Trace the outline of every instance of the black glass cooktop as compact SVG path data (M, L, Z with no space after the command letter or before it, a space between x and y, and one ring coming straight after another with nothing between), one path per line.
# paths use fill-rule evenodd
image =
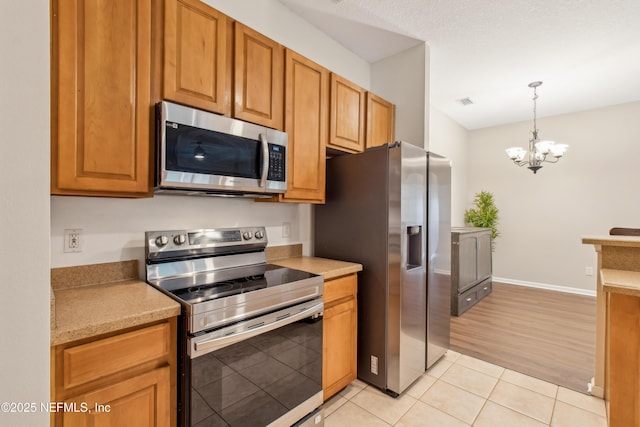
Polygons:
M200 284L201 280L196 280L192 277L184 278L186 286L170 291L181 300L193 304L250 292L262 289L288 284L319 276L315 274L271 264L266 264L262 266L252 266L250 270L239 268L236 274L232 274L231 278L227 277L223 280L216 280ZM207 272L195 274L195 277L207 277ZM228 270L224 276L229 276ZM248 271L251 275L245 275Z

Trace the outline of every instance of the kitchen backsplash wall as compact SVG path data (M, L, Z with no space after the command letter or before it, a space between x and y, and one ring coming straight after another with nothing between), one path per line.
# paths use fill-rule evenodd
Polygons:
M51 268L138 259L142 279L144 260L144 231L162 230L266 225L269 247L302 242L304 251L310 249L311 207L305 204L257 203L253 199L160 195L152 198L142 199L95 198L89 197L51 197ZM81 229L81 252L67 253L63 251L65 229ZM289 237L283 237L287 231L288 227Z

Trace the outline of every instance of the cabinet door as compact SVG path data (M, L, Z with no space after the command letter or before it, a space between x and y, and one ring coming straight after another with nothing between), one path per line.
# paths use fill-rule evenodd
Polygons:
M357 85L333 73L331 74L330 127L329 148L350 152L360 152L364 150L365 144L365 91Z
M66 0L52 3L52 100L52 194L116 195L129 196L150 194L149 180L151 124L151 0L122 0L100 1Z
M477 282L477 240L475 236L466 236L460 239L459 244L459 264L458 262L459 269L458 274L459 278L458 285L458 291L461 292L468 288Z
M280 130L283 130L284 76L284 48L276 42L237 22L235 24L234 91L234 117Z
M77 412L65 411L63 417L63 426L68 427L111 426L129 426L170 427L170 367L164 367L89 393L65 401L66 405L75 405ZM91 411L82 412L83 404L88 406Z
M230 115L231 107L231 94L230 77L228 73L227 53L228 45L227 32L228 20L225 15L197 0L165 0L163 98L217 113Z
M367 107L366 136L366 148L378 146L394 141L394 105L390 102L368 91L366 95Z
M343 388L356 378L357 372L356 358L357 334L357 315L356 298L351 298L325 309L323 324L323 397L325 401Z
M326 141L328 133L328 111L329 71L293 51L286 50L285 76L285 130L288 134L288 190L281 200L323 203L325 199Z
M491 237L491 233L487 232L477 236L477 280L480 281L491 276L492 274L492 256Z

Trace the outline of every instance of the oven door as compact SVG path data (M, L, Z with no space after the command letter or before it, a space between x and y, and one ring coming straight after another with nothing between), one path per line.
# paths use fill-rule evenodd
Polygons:
M286 190L286 156L287 134L282 132L203 111L167 102L163 102L158 105L160 119L159 126L159 173L158 186L162 188L199 190L213 192L282 193Z
M251 426L290 426L317 408L322 404L322 323L323 303L321 298L206 333L188 338L185 372L182 394L185 401L181 406L186 409L183 419L186 425L208 425Z

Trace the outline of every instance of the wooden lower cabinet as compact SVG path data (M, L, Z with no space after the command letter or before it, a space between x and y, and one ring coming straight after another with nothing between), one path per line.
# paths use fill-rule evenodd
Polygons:
M52 401L57 405L51 417L52 426L120 426L125 425L167 427L174 425L177 421L176 400L176 318L104 336L59 345L52 348Z
M640 297L611 292L608 295L608 338L607 387L606 396L609 403L609 427L636 426L640 425L640 366L638 362L640 358Z
M357 276L355 273L325 282L325 305L323 325L323 397L325 401L345 387L356 378L357 372Z
M64 412L63 419L63 425L67 427L74 426L93 426L97 425L112 426L145 426L170 427L170 368L168 367L159 368L133 378L69 399L65 403L81 412ZM85 412L81 411L83 403L89 409Z

